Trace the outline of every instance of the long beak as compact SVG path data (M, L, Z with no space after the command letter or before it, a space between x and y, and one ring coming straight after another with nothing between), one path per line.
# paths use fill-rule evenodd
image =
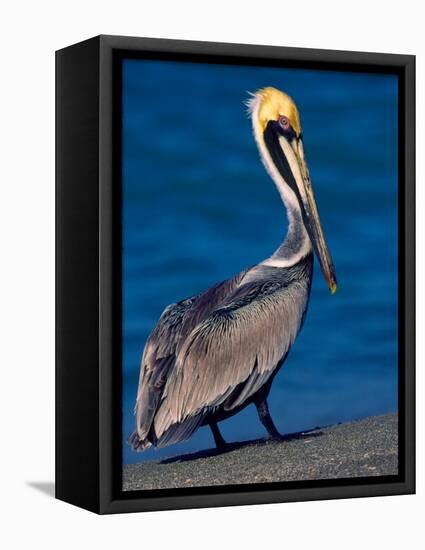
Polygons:
M303 216L304 222L315 252L320 264L322 272L332 294L336 292L337 286L336 273L324 234L319 215L305 159L298 154L297 157L299 164L303 189L300 193L303 204Z
M322 228L303 150L302 139L294 137L290 140L281 134L275 122L269 122L264 132L264 142L275 166L286 183L294 192L299 202L305 226L320 264L323 274L332 294L336 292L337 284L335 271Z

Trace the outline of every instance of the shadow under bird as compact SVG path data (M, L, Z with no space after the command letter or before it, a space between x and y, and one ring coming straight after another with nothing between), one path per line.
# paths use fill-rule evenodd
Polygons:
M313 270L313 251L317 257L327 283L332 293L336 292L336 276L321 225L304 154L300 119L298 109L290 97L277 89L269 87L257 91L248 101L254 135L263 164L277 187L287 211L288 230L284 241L270 257L199 294L167 306L146 343L142 359L135 412L135 430L128 440L135 450L143 450L150 446L163 447L188 439L200 426L210 425L217 448L223 448L227 445L220 432L217 423L237 413L251 403L255 404L261 421L272 439L281 437L270 415L267 400L273 380L286 358L303 324L309 300Z

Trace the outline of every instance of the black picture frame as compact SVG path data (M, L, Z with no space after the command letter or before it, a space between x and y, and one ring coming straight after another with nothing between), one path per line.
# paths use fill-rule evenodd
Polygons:
M110 513L357 497L409 494L415 491L415 99L415 56L383 54L111 36L99 36L56 52L56 498L101 514ZM393 73L399 76L399 418L399 475L382 478L364 478L200 488L123 492L121 488L121 291L120 80L120 60L124 57L141 57L145 58L222 63L311 68L329 70Z

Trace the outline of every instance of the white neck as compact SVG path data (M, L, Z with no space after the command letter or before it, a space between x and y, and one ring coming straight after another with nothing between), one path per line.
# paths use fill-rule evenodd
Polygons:
M259 105L259 98L254 98L250 106L251 110L254 136L259 150L261 159L268 173L274 182L286 208L288 220L288 230L285 238L276 251L268 258L261 262L261 265L265 265L275 267L289 267L296 264L312 250L311 242L305 228L299 204L294 192L284 180L274 164L266 147L259 127L256 122Z

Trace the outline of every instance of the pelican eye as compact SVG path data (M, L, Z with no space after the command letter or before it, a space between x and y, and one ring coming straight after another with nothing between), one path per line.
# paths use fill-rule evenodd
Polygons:
M288 131L289 130L291 126L289 120L286 116L279 116L278 121L279 125L286 131Z

